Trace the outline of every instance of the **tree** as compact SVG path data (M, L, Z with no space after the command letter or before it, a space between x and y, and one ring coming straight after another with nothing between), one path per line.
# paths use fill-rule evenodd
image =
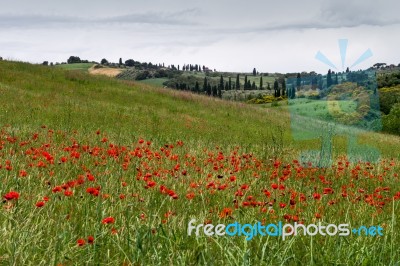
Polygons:
M298 72L296 80L297 90L300 90L301 84L301 74L299 73Z
M108 60L104 58L101 60L101 64L103 65L108 64Z
M211 96L212 92L212 89L211 84L208 84L207 87L207 95L210 96Z
M282 84L282 96L285 96L286 89L286 85L285 80L283 77L281 84Z
M270 83L268 81L267 86L267 90L271 90Z
M236 89L239 90L240 88L240 79L239 74L237 74L236 79Z
M261 75L260 80L259 89L262 90L263 90L263 79Z
M350 71L348 66L346 69L346 73L349 73Z
M276 97L280 97L279 84L277 79L275 79L274 84L274 96Z
M332 78L331 71L329 68L327 76L327 88L331 87L333 82L332 83Z
M245 75L244 88L245 91L248 87L248 83L246 82L248 82L247 75Z
M220 77L220 83L218 88L221 90L224 88L224 80L222 74Z
M295 94L296 90L294 84L292 84L291 92L290 95L290 99L294 99L295 98Z
M44 61L42 64L42 65L47 66L49 65L48 61Z
M196 81L194 89L195 92L198 93L200 92L199 84L198 81Z
M256 68L253 68L253 76L256 76L257 73Z
M338 82L338 75L336 72L335 77L335 79L334 84L336 85L340 84Z
M125 65L129 67L133 67L135 65L135 61L133 59L129 59L125 61Z
M218 94L218 90L216 85L215 84L212 88L212 96L216 97Z
M208 84L206 76L204 79L203 87L203 91L208 94L207 89L208 91Z
M252 87L251 85L252 90L256 90L255 80L254 82L253 80Z
M135 61L133 59L129 59L125 61L125 65L129 67L133 67L135 65Z
M230 78L229 76L228 86L228 90L231 90L232 88L231 76Z
M399 135L400 133L400 118L399 120L400 114L400 103L397 103L392 106L392 107L389 114L388 115L384 115L383 118L382 123L383 121L383 129L388 132Z
M77 56L70 56L68 60L67 61L68 64L81 63L81 59Z
M123 65L122 60L122 58L120 58L119 61L119 66Z

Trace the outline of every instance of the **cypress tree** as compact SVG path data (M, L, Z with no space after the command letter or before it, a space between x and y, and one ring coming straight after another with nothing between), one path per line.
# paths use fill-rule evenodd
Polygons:
M236 81L236 89L239 90L240 88L240 79L239 74L237 74Z
M263 79L261 75L260 80L259 89L262 90L263 90Z
M222 74L220 77L220 81L219 88L220 89L222 90L224 87L224 82Z
M327 88L331 87L332 85L332 80L331 71L329 68L327 76Z
M212 96L216 97L218 93L218 90L216 85L215 84L212 88Z
M207 95L210 96L211 96L212 92L212 89L210 84L208 84L207 87Z
M296 80L297 90L300 90L301 84L301 74L299 73L298 72Z
M206 94L208 89L208 85L207 82L208 84L207 79L205 76L203 86L203 90Z
M281 85L282 83L282 96L285 96L286 86L285 80L283 77L282 81Z
M246 86L248 86L247 83L248 85L247 81L248 83L247 75L245 75L244 88L245 91L248 87Z
M231 77L229 76L228 86L228 90L231 90L232 88Z
M280 96L279 85L278 80L275 79L274 84L274 95L275 97L279 97Z

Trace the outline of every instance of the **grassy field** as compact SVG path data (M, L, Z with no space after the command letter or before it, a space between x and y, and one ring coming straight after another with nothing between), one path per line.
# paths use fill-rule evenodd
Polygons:
M57 68L60 68L70 70L79 70L86 71L95 64L91 63L75 63L73 64L64 64L56 65Z
M302 150L319 149L319 140L293 141L288 110L280 108L263 108L150 86L142 83L124 82L101 76L94 76L81 72L15 62L0 61L0 175L1 179L0 194L3 198L0 220L1 228L0 265L194 265L397 265L400 261L398 247L400 243L398 218L400 193L399 177L400 165L399 159L400 142L398 137L376 133L360 132L360 142L369 144L379 149L383 158L378 162L350 162L346 156L346 139L338 137L333 140L332 151L335 160L329 168L318 168L298 160ZM288 236L285 241L280 237L258 235L247 241L245 236L189 236L187 230L190 219L202 224L257 223L295 223L350 224L351 228L378 225L383 228L383 236L368 236L351 234L347 236Z
M163 83L169 79L167 78L150 78L152 79L148 79L140 81L138 82L145 84L161 87L164 87Z

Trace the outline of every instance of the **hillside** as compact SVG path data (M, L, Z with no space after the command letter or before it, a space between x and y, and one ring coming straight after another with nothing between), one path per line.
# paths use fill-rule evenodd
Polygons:
M3 201L0 219L1 229L0 264L23 265L28 261L33 264L149 265L173 264L260 265L302 264L385 265L398 261L399 227L396 219L399 209L400 189L398 180L400 137L357 130L359 144L367 144L378 149L381 155L379 162L350 161L347 157L348 140L340 136L333 137L332 146L333 162L329 167L317 167L299 159L303 151L320 149L322 136L312 139L294 140L289 105L268 108L179 91L72 70L0 60L0 176L2 180L0 191ZM188 224L193 218L200 225L238 222L242 224L292 222L332 224L348 223L354 228L360 226L382 226L385 235L375 237L359 235L337 236L287 236L286 240L279 237L250 235L250 231L244 231L242 236L227 237L188 235ZM299 125L311 130L324 128L325 122L309 117ZM306 103L304 110L316 107L314 103Z

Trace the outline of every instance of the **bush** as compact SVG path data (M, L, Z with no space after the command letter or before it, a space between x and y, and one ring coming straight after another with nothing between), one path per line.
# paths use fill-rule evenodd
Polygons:
M383 117L383 129L384 131L398 135L400 135L400 103L396 103L392 108L389 114L384 116Z
M142 71L138 73L137 74L135 79L138 80L143 80L147 79L150 75L150 72L146 70L144 71Z

